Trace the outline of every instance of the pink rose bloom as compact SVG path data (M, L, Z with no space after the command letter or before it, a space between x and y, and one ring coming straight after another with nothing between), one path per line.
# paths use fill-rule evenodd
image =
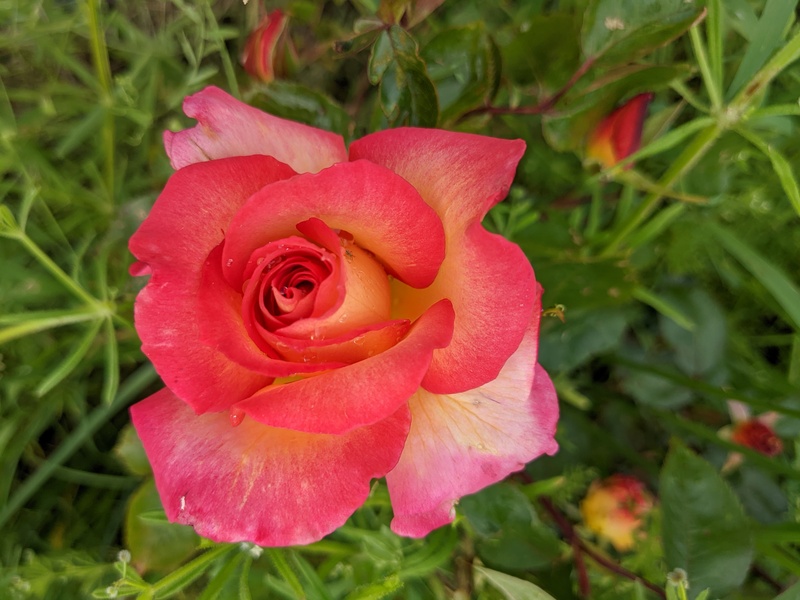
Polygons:
M249 541L266 546L307 544L338 528L366 500L372 478L386 477L394 510L393 531L418 538L453 519L457 500L501 479L542 454L556 452L557 399L550 379L536 362L541 290L522 250L502 237L488 232L479 224L487 211L507 194L525 143L446 131L403 128L371 134L346 147L338 135L261 113L214 87L186 98L183 110L199 122L193 129L165 134L165 145L175 171L129 245L138 261L131 272L151 275L136 301L135 317L143 348L167 386L131 408L132 420L144 444L168 519L193 526L200 534L217 541Z

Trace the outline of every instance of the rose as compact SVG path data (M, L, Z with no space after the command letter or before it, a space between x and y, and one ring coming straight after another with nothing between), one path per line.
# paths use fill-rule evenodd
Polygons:
M287 42L284 36L288 18L279 8L272 11L262 18L258 25L248 36L241 57L241 63L251 77L264 82L269 82L282 74Z
M580 509L586 527L601 538L610 542L618 552L630 551L635 545L634 534L639 532L645 518L653 508L653 498L642 482L632 476L616 474L602 480L594 481L582 503Z
M199 122L194 128L164 135L167 152L176 170L129 245L138 261L131 272L151 275L134 308L142 348L168 386L130 409L152 467L168 519L193 525L200 534L218 541L248 540L261 545L291 545L315 541L340 526L367 497L371 479L385 476L394 509L393 530L402 535L421 536L453 519L456 500L503 478L540 454L555 452L556 395L550 380L536 362L541 290L521 249L479 225L486 211L505 196L524 148L523 142L435 130L397 129L375 133L353 143L348 154L340 136L264 114L211 87L185 100L184 111Z
M586 153L588 158L598 163L605 168L610 168L636 152L640 149L644 124L648 107L654 96L652 93L643 93L632 98L601 120L589 135L586 146ZM630 163L624 168L629 169L634 165Z

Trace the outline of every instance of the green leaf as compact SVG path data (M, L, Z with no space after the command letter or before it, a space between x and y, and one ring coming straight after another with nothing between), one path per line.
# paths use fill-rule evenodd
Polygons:
M525 23L525 31L516 32L510 42L502 48L504 67L509 78L518 85L529 85L537 82L546 92L554 92L566 84L572 75L580 66L580 48L578 43L580 28L580 20L577 14L557 13L539 14L533 16L530 21Z
M147 475L151 473L151 468L143 446L133 426L130 423L125 425L120 433L116 444L114 447L113 452L128 472L137 475Z
M407 125L425 127L434 127L438 120L438 101L436 90L427 73L425 62L419 57L416 41L404 30L398 26L393 26L386 32L382 33L373 49L373 55L370 61L370 81L374 83L380 79L380 105L391 126Z
M725 249L729 252L768 290L775 300L783 309L796 329L800 331L800 290L794 282L781 270L748 245L741 239L720 226L709 224L710 230Z
M670 318L659 318L661 332L675 352L675 362L684 373L691 376L708 378L711 372L723 365L727 334L727 325L720 306L705 291L695 288L685 290L676 290L664 295L674 305L692 320L697 325L693 331L689 331Z
M460 507L475 529L477 536L477 546L478 554L485 563L498 568L520 570L534 570L549 566L561 553L561 544L553 531L541 523L525 494L519 489L508 484L499 484L485 489L478 493L461 499Z
M389 30L383 30L378 37L371 51L368 67L368 75L370 82L374 85L378 85L383 77L390 64L394 61L394 51L391 40Z
M624 62L631 62L636 58L644 55L680 36L692 26L703 13L703 9L694 2L687 3L683 0L638 0L634 2L627 0L593 0L585 13L582 32L582 45L585 56L589 58L602 59L603 64L618 64Z
M757 24L751 31L750 42L726 95L729 100L749 81L783 43L785 33L794 13L799 0L767 0L760 18Z
M441 112L440 117L443 123L454 121L469 110L488 104L494 95L499 84L500 70L499 52L493 40L482 23L469 26L445 30L438 34L426 45L421 54L426 63L430 79L435 83Z
M346 600L379 600L397 591L403 587L403 582L397 574L393 574L379 581L357 589L353 592L346 596Z
M149 479L132 494L126 512L124 532L125 543L131 554L133 564L140 573L151 571L169 572L177 568L197 550L199 538L191 527L164 521L145 520L139 517L144 513L161 510L161 503L153 480Z
M483 576L490 584L503 593L507 600L555 600L552 596L531 582L480 566L474 566L475 572Z
M778 596L773 600L800 600L800 582L793 585Z
M562 323L556 319L549 319L542 325L539 360L546 369L554 371L568 371L582 364L591 357L617 347L628 323L629 316L627 312L618 308L600 307L590 310L572 310L567 305L566 322Z
M277 80L256 88L257 93L249 99L253 105L273 115L297 121L345 136L350 135L351 121L349 116L339 104L324 94L301 84L293 82Z
M660 476L660 496L663 519L662 533L665 558L669 569L682 568L687 572L691 584L690 596L694 597L703 589L710 588L714 596L722 596L740 586L746 577L753 557L754 548L750 525L736 496L714 467L676 441L667 457Z
M238 545L226 544L215 546L155 583L151 589L154 598L167 598L181 591L204 574L218 560L228 555L228 560L235 559L233 552L238 549Z
M333 48L336 53L345 56L359 53L374 43L383 30L377 28L369 30L350 39L334 42Z

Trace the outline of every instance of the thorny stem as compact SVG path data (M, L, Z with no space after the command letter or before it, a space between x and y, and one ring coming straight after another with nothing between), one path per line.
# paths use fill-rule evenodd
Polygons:
M541 497L538 501L544 509L549 514L573 549L576 569L578 573L579 588L582 596L588 598L590 591L588 587L589 583L583 556L588 556L599 565L619 576L639 583L656 594L662 599L666 599L666 594L660 587L603 556L589 547L579 536L570 522L556 507L548 498Z

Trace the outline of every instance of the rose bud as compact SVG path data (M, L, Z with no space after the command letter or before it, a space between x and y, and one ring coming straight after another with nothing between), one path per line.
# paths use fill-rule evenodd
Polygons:
M770 426L756 418L735 423L731 433L731 439L736 443L747 447L767 456L776 456L782 452L783 448L783 443Z
M770 457L776 456L783 451L783 443L774 430L775 424L779 417L778 413L771 411L753 417L750 407L745 403L729 399L728 404L732 425L724 427L718 434L724 439L728 439ZM741 465L744 459L743 455L738 452L730 452L722 468L723 473L731 471Z
M586 147L587 157L599 163L605 168L611 167L639 150L641 144L642 130L648 107L654 96L652 93L643 93L636 96L607 116L599 123L591 133Z
M554 454L558 405L553 383L536 361L542 290L521 248L481 226L486 212L506 196L525 148L525 142L431 129L400 128L374 133L345 146L341 136L262 113L212 86L184 100L184 110L198 125L163 137L174 172L130 243L138 274L150 275L135 304L135 321L142 348L167 386L131 408L132 420L147 453L167 516L218 542L248 541L261 546L300 545L318 540L342 525L369 495L372 479L385 477L394 511L391 527L398 534L419 538L454 519L457 500L500 480L542 454Z
M276 9L265 16L250 34L245 44L241 58L241 63L249 75L256 79L266 83L271 81L283 73L286 40L283 35L289 18L281 10Z
M593 482L580 507L585 526L599 537L610 542L618 552L623 552L632 549L634 545L634 534L642 527L643 519L653 507L653 499L642 482L632 476L614 475L604 480Z

